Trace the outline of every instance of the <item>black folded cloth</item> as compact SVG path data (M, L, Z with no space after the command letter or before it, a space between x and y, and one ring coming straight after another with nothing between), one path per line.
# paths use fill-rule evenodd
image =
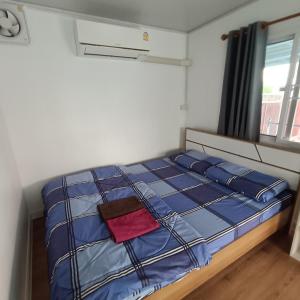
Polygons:
M125 215L132 212L136 211L142 208L144 208L144 204L136 197L135 196L131 196L131 197L124 198L101 204L97 206L98 210L100 214L104 220L108 220L114 218Z

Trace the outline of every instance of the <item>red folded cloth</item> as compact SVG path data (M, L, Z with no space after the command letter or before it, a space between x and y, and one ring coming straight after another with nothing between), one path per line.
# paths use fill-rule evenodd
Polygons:
M109 229L113 236L113 238L116 243L120 243L140 236L155 230L160 227L159 223L154 219L147 209L143 208L122 216L107 220L106 219L106 223Z

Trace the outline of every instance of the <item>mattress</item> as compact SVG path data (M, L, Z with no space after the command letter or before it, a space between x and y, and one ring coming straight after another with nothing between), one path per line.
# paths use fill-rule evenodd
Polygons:
M167 158L151 160L143 163L134 164L122 167L123 171L128 174L133 182L144 181L153 190L175 211L188 223L198 231L207 241L209 251L214 254L243 235L269 219L291 205L293 197L292 193L287 190L281 193L276 197L266 203L258 202L196 173L174 163Z

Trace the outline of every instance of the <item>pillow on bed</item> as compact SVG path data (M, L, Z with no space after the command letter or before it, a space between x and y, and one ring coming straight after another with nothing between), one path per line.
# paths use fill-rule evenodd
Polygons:
M208 168L206 172L207 177L217 182L225 185L236 191L254 199L260 202L266 202L277 196L280 193L288 188L288 184L285 180L281 179L265 174L253 170L239 165L228 162L224 162L214 166Z
M186 168L196 172L200 174L201 175L205 175L206 170L210 167L218 164L225 161L223 159L207 155L208 154L194 150L190 150L188 151L179 153L169 156L170 160Z

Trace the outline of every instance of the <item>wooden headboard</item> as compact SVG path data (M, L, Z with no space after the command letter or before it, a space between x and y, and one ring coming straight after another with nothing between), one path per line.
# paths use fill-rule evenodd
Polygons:
M300 153L298 152L284 150L275 148L267 145L239 140L234 138L227 137L196 129L187 128L185 134L185 144L186 150L196 150L207 153L207 154L220 157L232 162L243 165L256 170L263 172L267 174L286 179L289 183L291 189L295 191L299 190L300 170ZM300 208L300 200L296 202L295 212L291 228L294 229L297 214Z

